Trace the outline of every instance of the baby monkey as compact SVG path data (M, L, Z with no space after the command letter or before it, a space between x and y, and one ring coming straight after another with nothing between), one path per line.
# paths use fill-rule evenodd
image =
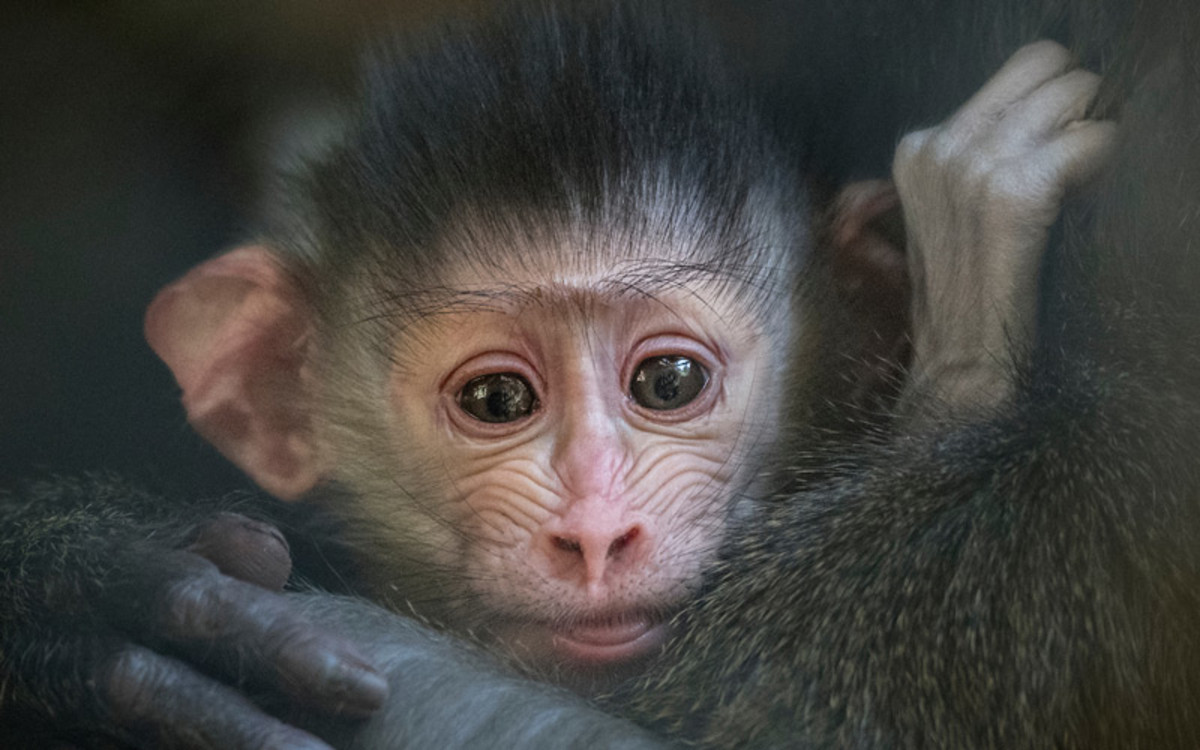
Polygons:
M587 691L638 672L672 635L672 619L695 598L730 529L754 528L755 500L782 486L801 457L778 454L782 440L818 458L937 410L976 414L1005 401L1032 331L1038 262L1063 192L1095 169L1112 136L1108 125L1083 120L1098 79L1071 67L1065 50L1046 42L1024 49L945 125L905 138L897 157L894 180L850 184L827 206L811 205L804 170L765 126L740 80L719 64L703 33L674 29L666 16L618 7L587 11L528 9L459 32L413 54L384 50L372 67L354 124L292 187L291 210L264 239L208 261L163 291L147 311L146 336L177 378L190 423L267 492L304 510L296 519L275 508L239 510L278 520L291 536L298 580L320 580L478 641L535 674ZM15 587L27 613L91 612L106 638L68 626L56 656L78 679L56 687L31 667L36 619L6 618L4 670L27 712L75 717L82 733L100 730L142 745L257 747L314 741L183 662L340 713L367 715L385 699L385 683L347 642L309 625L289 600L223 573L277 588L288 575L275 529L234 515L204 521L215 507L64 484L21 506L6 507L6 537L38 536L40 550L14 561L42 578ZM908 252L879 226L901 206ZM66 509L82 519L47 532L31 521ZM64 570L47 559L80 548L89 556Z

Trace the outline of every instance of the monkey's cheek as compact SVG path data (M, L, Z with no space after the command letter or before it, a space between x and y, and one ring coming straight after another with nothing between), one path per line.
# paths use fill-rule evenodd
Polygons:
M642 619L613 624L573 626L552 632L550 640L551 649L559 659L569 664L584 666L596 666L613 665L648 656L660 649L668 636L669 629L668 624Z

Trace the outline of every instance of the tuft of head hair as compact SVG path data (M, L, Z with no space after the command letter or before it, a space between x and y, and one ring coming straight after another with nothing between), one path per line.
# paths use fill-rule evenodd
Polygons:
M651 259L698 267L754 288L759 276L792 277L797 256L807 247L805 202L798 170L760 121L755 102L721 59L720 45L681 7L672 15L672 4L571 4L525 3L514 5L483 22L448 27L433 38L381 43L370 57L360 109L343 142L299 179L300 199L276 241L286 249L285 259L317 299L360 284L364 277L387 287L389 298L439 287L448 269L477 268L487 273L534 263L583 272Z

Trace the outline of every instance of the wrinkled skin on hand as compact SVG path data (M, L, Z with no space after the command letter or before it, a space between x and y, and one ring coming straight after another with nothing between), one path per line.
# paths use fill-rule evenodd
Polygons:
M0 735L22 742L44 741L47 736L89 738L106 733L137 747L202 748L326 747L320 740L267 714L247 698L245 693L276 694L330 716L361 717L376 711L387 695L387 685L348 640L312 625L279 590L287 578L291 560L283 536L271 526L235 513L175 510L177 522L153 523L170 504L123 486L98 480L78 483L62 481L29 490L30 503L4 497L0 515L6 527L21 530L0 541L0 562L7 571L10 555L55 572L40 584L9 578L4 587L14 616L0 618L4 641ZM37 513L59 528L51 542L44 527L20 517ZM42 642L52 632L58 646L47 654Z
M983 407L999 403L1012 392L1014 359L1026 353L1033 334L1038 273L1050 226L1056 221L1065 192L1083 183L1103 164L1115 138L1115 123L1085 119L1101 81L1095 74L1075 67L1066 48L1045 40L1020 49L978 93L943 124L907 135L899 144L892 173L905 215L909 271L913 286L913 391L927 396L930 391L952 406Z

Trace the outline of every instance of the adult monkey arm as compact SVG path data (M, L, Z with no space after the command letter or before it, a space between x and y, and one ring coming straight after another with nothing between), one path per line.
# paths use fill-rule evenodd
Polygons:
M353 640L377 668L388 675L392 699L366 722L341 722L285 709L281 716L313 732L340 748L481 748L520 747L532 750L599 747L644 750L668 747L670 743L631 723L603 712L600 708L569 691L522 677L485 650L359 600L316 594L297 594L294 603L314 624L327 627Z

